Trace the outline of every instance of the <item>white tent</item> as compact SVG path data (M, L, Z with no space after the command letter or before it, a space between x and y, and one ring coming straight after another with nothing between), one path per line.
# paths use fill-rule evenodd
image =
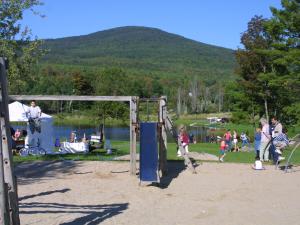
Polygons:
M25 144L32 146L36 146L38 141L39 142L39 146L47 151L47 153L52 153L54 145L53 130L53 118L49 115L42 113L41 118L41 133L36 132L32 134L30 130L29 131L29 126L27 126L27 137L25 141ZM16 101L10 104L9 105L9 120L12 122L26 122L29 120L26 116L26 111L27 111L29 107L19 102Z

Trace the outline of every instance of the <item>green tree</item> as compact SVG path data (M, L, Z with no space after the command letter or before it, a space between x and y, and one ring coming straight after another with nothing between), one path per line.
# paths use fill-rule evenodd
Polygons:
M41 43L42 42L36 39L31 41L31 31L27 26L23 29L21 28L20 21L23 17L23 12L26 10L31 9L35 6L42 4L39 0L0 0L0 55L8 58L9 62L8 80L10 85L10 89L14 93L20 93L25 91L29 88L28 84L32 81L31 72L32 66L37 62L38 58L45 52L40 49Z
M264 52L264 54L272 58L272 81L271 85L275 87L277 93L276 104L274 108L274 113L276 113L287 123L295 123L300 122L299 117L296 116L296 112L299 112L300 94L300 0L281 0L282 9L278 9L271 7L273 17L269 20L265 22L265 28L272 40L272 47Z
M297 121L296 108L299 102L300 91L299 93L300 75L299 71L300 45L300 23L299 0L282 0L282 9L271 8L273 15L270 19L266 20L261 17L255 16L248 24L248 30L242 34L241 41L246 49L239 49L236 54L237 61L239 66L237 72L239 76L238 85L243 93L244 101L251 104L241 104L243 110L255 117L256 112L261 115L264 113L268 117L269 112L280 117L283 122L288 123Z
M79 95L93 95L94 91L90 81L85 77L78 71L76 71L76 72L72 74L72 80L74 84L74 94Z
M267 20L259 16L255 16L249 21L247 31L242 34L241 38L241 42L244 46L244 49L239 49L236 53L236 57L238 64L237 72L239 76L238 81L238 85L240 89L244 94L240 110L249 112L253 117L258 113L262 114L264 108L264 114L268 119L268 105L270 104L271 98L270 94L272 91L269 84L269 78L268 74L271 70L270 58L261 53L261 50L268 49L270 48L271 41L269 37L264 28L264 22ZM265 107L257 107L257 105L262 105ZM254 110L258 108L258 112Z
M100 72L96 77L95 81L93 82L94 86L95 94L101 96L126 96L130 95L130 89L132 81L122 69L114 68L109 68L111 69L106 69ZM129 108L126 103L114 102L97 102L94 107L100 121L104 118L113 118L125 120L128 119L129 112Z

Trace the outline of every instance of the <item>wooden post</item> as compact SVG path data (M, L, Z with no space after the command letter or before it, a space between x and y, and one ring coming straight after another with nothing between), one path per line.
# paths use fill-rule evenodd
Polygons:
M3 158L3 147L2 149L3 142L2 137L1 135L0 154L0 211L0 224L3 225L10 224L9 219L10 219L9 214L9 210L7 198L7 189L4 181L4 177ZM1 100L0 105L0 115L1 117L4 116L3 108L4 108L3 102L2 99L2 78L4 74L3 70L5 70L5 63L3 59L4 58L0 58L0 89ZM2 127L2 124L0 119L0 127Z
M9 210L7 202L7 191L5 185L4 179L3 160L2 147L2 143L1 141L0 148L0 211L0 225L4 225L9 224ZM2 107L2 103L1 101L1 105ZM0 124L1 126L1 122L0 120Z
M167 108L166 103L167 99L166 96L162 96L159 101L159 125L160 123L159 130L159 168L163 176L167 175L168 170L167 167L167 137L165 124L167 116Z
M136 97L132 97L130 103L130 174L132 175L136 175L136 150L137 126L137 102L138 98Z
M18 202L17 187L16 180L13 171L12 159L12 155L11 146L12 148L9 119L8 102L7 77L6 74L6 68L4 59L0 58L1 73L0 77L1 89L1 112L0 116L1 132L1 140L2 160L2 166L0 170L3 170L4 177L4 181L7 186L7 193L5 189L6 196L8 200L9 210L10 223L14 225L20 225L19 214Z

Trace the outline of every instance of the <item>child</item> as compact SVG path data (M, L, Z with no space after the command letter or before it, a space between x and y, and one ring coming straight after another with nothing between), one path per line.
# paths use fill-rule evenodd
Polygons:
M242 132L240 138L242 141L242 150L247 144L249 149L250 149L250 144L247 136L246 133Z
M256 157L260 155L260 151L261 135L261 128L257 127L259 128L256 128L256 131L254 139L254 145L256 153Z
M257 156L255 158L255 162L253 166L252 164L252 168L256 170L261 170L265 169L263 166L261 160L260 162L260 158L261 157Z
M221 142L220 143L220 155L219 160L220 162L224 162L224 158L226 154L225 155L226 145L225 138L222 138Z
M279 160L284 160L285 158L281 156L282 154L282 150L289 145L289 141L287 136L286 134L287 130L285 128L281 131L284 133L281 133L273 139L273 143L276 148L275 152L279 154L278 160L281 161Z
M227 147L226 148L227 151L230 151L231 149L231 140L232 136L229 128L225 134L224 133L225 142Z
M188 144L189 146L189 137L187 133L183 127L182 129L181 127L180 132L178 137L181 142L182 146L184 149L186 154L189 153ZM177 154L178 157L181 157L182 155L180 149L178 149Z
M237 140L238 135L236 130L234 130L233 133L233 138L234 148L234 152L238 152L239 151L238 142L238 138Z

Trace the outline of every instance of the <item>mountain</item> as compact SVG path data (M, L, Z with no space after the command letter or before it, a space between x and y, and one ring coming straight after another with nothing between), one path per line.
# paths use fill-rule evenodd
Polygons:
M235 64L234 52L233 50L202 43L174 34L169 33L155 28L129 26L110 29L86 35L54 39L46 39L44 43L49 52L43 59L44 63L51 64L72 66L97 67L101 68L114 67L122 68L134 74L146 75L169 76L198 76L205 80L232 78Z

